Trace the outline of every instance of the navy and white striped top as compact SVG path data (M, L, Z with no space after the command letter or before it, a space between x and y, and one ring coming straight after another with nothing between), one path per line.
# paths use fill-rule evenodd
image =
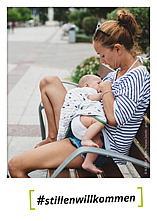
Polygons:
M142 66L137 67L126 73L121 77L115 81L117 71L109 73L103 81L108 80L112 82L112 89L113 95L115 99L113 107L114 111L114 116L117 122L117 126L111 126L108 124L106 124L103 132L104 136L104 139L106 139L105 144L107 143L107 149L118 152L123 154L128 155L133 140L139 128L143 118L144 113L149 105L150 97L150 75L146 68L146 67ZM126 162L122 160L113 158L114 162L120 164L125 164Z

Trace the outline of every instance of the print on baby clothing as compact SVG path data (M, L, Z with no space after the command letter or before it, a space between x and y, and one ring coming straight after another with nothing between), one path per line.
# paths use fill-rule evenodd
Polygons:
M59 124L59 128L58 133L57 140L60 140L66 137L68 129L70 123L73 118L79 115L86 115L93 116L98 120L104 123L104 124L107 123L107 122L104 111L100 102L98 101L92 101L88 99L88 97L89 95L97 93L98 92L94 89L89 87L85 87L81 88L77 88L69 90L66 95L65 98L63 105L61 109L60 119Z

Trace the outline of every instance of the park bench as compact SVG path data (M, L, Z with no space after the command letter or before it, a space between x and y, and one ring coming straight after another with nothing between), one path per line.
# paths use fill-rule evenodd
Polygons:
M119 157L127 161L127 165L119 165L114 163L112 157L117 157L117 154L111 151L103 150L100 148L88 147L84 147L76 149L58 168L49 168L47 174L48 178L52 177L63 178L150 178L150 170L149 166L150 160L149 155L150 157L150 107L148 107L145 113L143 120L134 140L131 147L129 156L125 156L121 154L118 154L118 158ZM104 163L100 169L104 172L100 175L97 175L84 170L81 168L65 168L68 163L77 156L81 154L87 152L97 153L108 156L108 160ZM44 109L41 102L39 108L39 115L41 131L42 139L43 141L46 137L46 126L44 121L43 114ZM109 67L101 65L99 69L98 73L101 77L105 77L111 70ZM67 84L77 86L77 84L72 82L62 81L63 84Z

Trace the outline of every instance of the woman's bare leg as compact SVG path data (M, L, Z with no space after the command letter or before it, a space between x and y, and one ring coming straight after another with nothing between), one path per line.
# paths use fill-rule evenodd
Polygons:
M9 170L11 177L18 178L29 178L28 173L38 169L57 168L76 148L71 144L68 138L65 139L60 141L49 143L43 146L33 149L29 151L16 156L10 160L9 165ZM82 166L83 160L82 156L79 156L73 160L67 167L73 168L77 168Z
M65 88L58 77L56 76L46 76L41 80L40 85L41 97L42 101L45 111L48 123L48 135L46 139L38 144L37 146L41 146L50 142L55 141L56 141L57 137L57 133L59 124L60 111L63 104L66 92L66 90Z

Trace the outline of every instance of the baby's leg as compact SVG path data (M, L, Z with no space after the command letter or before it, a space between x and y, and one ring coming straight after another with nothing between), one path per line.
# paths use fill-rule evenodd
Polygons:
M98 155L96 154L91 153L87 153L86 156L86 157L82 165L82 168L93 173L97 174L101 174L103 172L99 169L93 164L96 159ZM100 148L101 146L102 148L102 141L100 144L101 138L100 140L100 136L98 133L94 139L93 138L94 143L98 143Z
M81 116L80 119L81 123L88 128L87 131L84 136L81 142L82 146L91 146L100 148L102 147L102 143L100 137L100 131L103 129L104 125L104 124L95 119L95 118L87 116ZM96 159L98 155L96 154L91 153L87 153L84 163L82 164L82 168L93 173L97 174L101 174L103 172L100 170L93 164Z
M97 174L101 174L103 172L101 170L96 167L93 163L96 159L97 158L97 154L88 153L86 156L85 160L82 165L82 168L90 172Z
M81 142L82 146L92 146L100 148L99 147L99 143L101 143L100 139L101 138L96 136L103 128L104 126L105 125L94 118L90 116L81 116L80 119L81 123L86 127L88 128ZM93 142L93 138L96 137L98 138L94 140L97 142Z

